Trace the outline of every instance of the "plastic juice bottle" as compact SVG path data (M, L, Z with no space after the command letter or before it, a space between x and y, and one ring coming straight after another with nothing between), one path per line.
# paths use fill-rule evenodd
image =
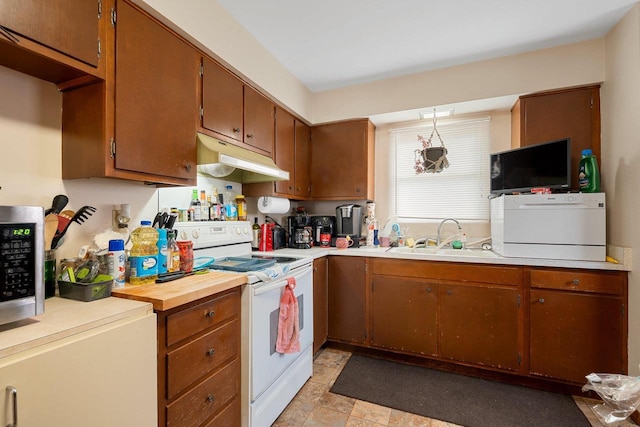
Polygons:
M131 238L133 245L129 254L130 276L129 281L131 285L139 285L155 283L158 273L158 250L157 246L158 236L158 232L155 228L151 227L151 221L142 221L141 226L132 231Z
M244 195L238 195L235 197L237 209L237 217L238 221L246 221L247 219L247 204Z
M596 157L592 153L592 149L586 149L582 151L582 157L579 166L578 181L579 187L581 192L590 193L596 193L600 192L600 176Z
M158 249L158 255L157 253L158 261L158 274L166 273L168 270L168 258L169 254L168 250L167 229L158 229L158 239L156 245Z

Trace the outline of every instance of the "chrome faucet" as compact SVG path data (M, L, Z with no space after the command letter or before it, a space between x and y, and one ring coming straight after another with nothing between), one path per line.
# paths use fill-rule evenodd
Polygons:
M441 243L441 230L444 223L448 221L452 221L456 223L458 228L459 233L461 230L462 232L462 228L460 224L456 219L451 218L447 218L443 220L442 220L439 225L437 229L436 245L439 246Z

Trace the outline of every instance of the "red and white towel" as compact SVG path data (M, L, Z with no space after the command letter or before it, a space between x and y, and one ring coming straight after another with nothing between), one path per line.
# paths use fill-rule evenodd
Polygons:
M293 291L296 285L295 278L288 278L286 287L281 297L278 327L278 333L276 345L276 351L280 353L287 354L296 353L300 351L299 331L299 320L298 301Z

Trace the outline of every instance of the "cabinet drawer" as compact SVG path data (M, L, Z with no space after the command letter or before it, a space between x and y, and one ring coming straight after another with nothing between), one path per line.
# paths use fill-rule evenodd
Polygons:
M170 398L203 376L238 356L240 343L240 320L235 320L167 354L167 398Z
M199 426L218 411L225 407L234 396L239 396L240 386L240 363L238 357L234 361L206 379L173 403L167 406L167 426L189 427L194 426ZM229 414L229 418L233 418L234 414ZM231 404L231 408L237 407Z
M371 258L373 275L383 275L420 278L424 279L447 280L464 281L508 285L517 285L521 283L521 268L517 267L478 265L463 263L441 262L392 259Z
M623 295L626 282L626 272L616 272L600 271L596 272L580 270L558 269L532 269L530 272L530 287L537 288L567 290L600 293L615 295Z
M233 293L227 294L171 315L167 317L167 326L166 330L168 347L188 337L240 315L240 295L239 290L235 290Z

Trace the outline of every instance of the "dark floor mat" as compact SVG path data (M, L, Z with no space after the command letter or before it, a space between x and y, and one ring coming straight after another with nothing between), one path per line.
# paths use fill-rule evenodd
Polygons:
M591 427L589 422L570 396L445 372L353 354L333 385L331 392L392 408L469 427Z

